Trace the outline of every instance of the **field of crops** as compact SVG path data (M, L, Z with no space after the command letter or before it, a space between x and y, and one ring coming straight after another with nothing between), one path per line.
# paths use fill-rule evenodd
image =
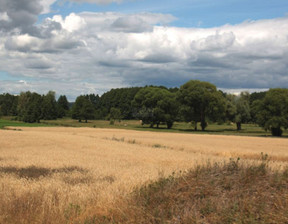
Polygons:
M177 133L145 132L131 130L84 128L47 127L14 127L0 131L0 223L74 223L78 220L85 220L85 217L95 214L106 214L109 209L117 207L117 201L131 193L136 186L140 186L150 181L176 173L183 172L198 165L217 162L221 163L228 162L230 158L239 158L247 163L258 160L266 154L269 155L271 167L278 170L288 165L288 138L243 137L239 136L203 135Z

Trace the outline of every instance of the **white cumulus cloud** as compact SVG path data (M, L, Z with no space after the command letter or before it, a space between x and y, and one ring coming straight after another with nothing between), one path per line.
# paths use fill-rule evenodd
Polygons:
M191 79L198 79L211 82L224 89L263 89L273 87L288 87L288 17L267 20L247 21L237 25L228 25L212 28L182 28L172 27L168 25L175 17L166 14L148 13L128 14L109 12L111 13L96 13L87 12L78 14L72 13L65 18L59 15L48 18L38 25L29 25L31 32L10 33L9 29L1 31L0 40L0 69L13 76L13 80L2 82L0 91L13 93L29 89L45 93L51 89L61 94L66 94L71 99L82 93L102 93L112 88L130 86L152 84L157 85L178 86ZM0 22L7 20L2 9ZM15 77L27 83L15 81Z

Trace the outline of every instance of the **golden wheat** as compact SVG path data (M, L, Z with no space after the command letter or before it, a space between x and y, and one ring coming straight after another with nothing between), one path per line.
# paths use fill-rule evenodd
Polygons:
M180 170L184 171L202 163L213 162L221 162L238 157L250 160L259 159L261 152L268 154L272 161L272 167L287 166L288 156L288 139L201 135L146 132L110 129L76 128L21 128L21 131L5 130L0 130L0 223L70 223L85 216L108 211L118 197L124 197L136 186Z

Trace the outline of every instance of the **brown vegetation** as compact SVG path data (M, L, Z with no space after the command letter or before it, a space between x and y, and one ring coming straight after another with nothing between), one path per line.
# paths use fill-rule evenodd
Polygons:
M240 157L246 165L258 159L262 151L270 155L270 167L274 170L283 170L287 164L288 152L288 143L287 139L218 136L208 135L192 135L186 134L141 132L124 130L81 128L27 128L21 127L22 131L16 131L0 130L0 219L0 223L30 223L84 223L97 223L103 215L109 220L119 218L119 222L124 219L115 210L111 216L111 209L115 208L118 212L125 208L127 200L132 200L129 195L136 187L141 188L145 183L166 177L173 173L185 172L190 169L205 164L210 160L210 164L228 162L230 158ZM139 214L139 208L135 208L135 214ZM217 172L222 173L220 165ZM140 204L140 212L144 206ZM218 174L214 173L216 179Z
M239 223L272 223L283 224L288 222L288 169L281 172L276 172L269 169L268 165L265 161L257 165L244 165L234 160L224 165L215 164L213 165L200 166L186 173L177 176L173 175L166 178L162 178L136 190L129 199L123 202L121 211L114 209L106 217L94 216L91 223L170 223L181 224L208 223L214 224Z

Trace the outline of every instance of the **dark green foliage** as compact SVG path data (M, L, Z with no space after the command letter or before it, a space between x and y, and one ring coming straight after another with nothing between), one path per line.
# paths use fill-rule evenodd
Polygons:
M201 122L202 131L203 129L204 131L207 125L206 121L208 117L209 119L215 121L218 119L222 118L225 111L225 100L221 92L217 91L216 87L212 84L207 82L203 82L196 80L191 80L185 84L180 87L178 94L178 99L180 103L181 101L182 106L181 111L186 121L194 121L195 125L195 130L197 130L197 122Z
M166 123L168 130L172 127L175 120L177 116L178 108L178 104L176 100L176 95L163 88L151 87L147 87L140 90L136 95L132 103L133 106L138 109L138 118L142 120L143 123L149 124L153 127L155 124L158 127L161 122Z
M28 91L29 92L22 92L19 97L18 102L18 106L17 108L19 120L30 123L38 122L39 124L41 117L41 106L39 105L42 105L42 96L36 93L32 93Z
M43 96L41 110L41 119L48 120L52 120L57 119L58 115L58 109L55 97L55 92L51 91L50 91L45 95Z
M263 100L255 101L253 104L253 110L257 112L256 119L257 117L257 123L266 130L270 130L273 136L282 136L282 128L288 129L288 89L270 89L266 94Z
M112 107L120 109L122 113L122 118L125 119L135 119L135 113L134 109L131 104L131 102L134 98L134 97L141 88L142 87L131 87L133 88L128 88L112 89L101 96L100 101L97 108L98 110L100 107L100 111L97 112L104 118L108 116L110 111Z
M73 106L72 111L72 118L74 119L78 119L80 123L83 120L85 120L86 124L88 119L93 119L94 117L95 110L93 105L87 96L78 96L75 103Z
M61 118L67 115L67 114L69 110L69 103L65 95L61 95L58 99L57 103L58 117Z
M237 129L239 132L241 129L241 124L246 122L246 123L250 121L251 117L250 112L250 103L249 105L250 94L247 92L243 92L238 96L230 94L226 94L226 119L227 119L236 123Z
M120 122L122 118L122 115L120 109L112 107L110 110L110 112L109 117L111 121L118 120Z
M100 107L100 98L98 94L97 95L93 94L88 94L90 95L85 95L93 105L95 108L95 109L99 109Z
M18 100L18 96L15 96L8 93L5 93L0 95L0 114L4 116L16 116L17 114L17 108Z

